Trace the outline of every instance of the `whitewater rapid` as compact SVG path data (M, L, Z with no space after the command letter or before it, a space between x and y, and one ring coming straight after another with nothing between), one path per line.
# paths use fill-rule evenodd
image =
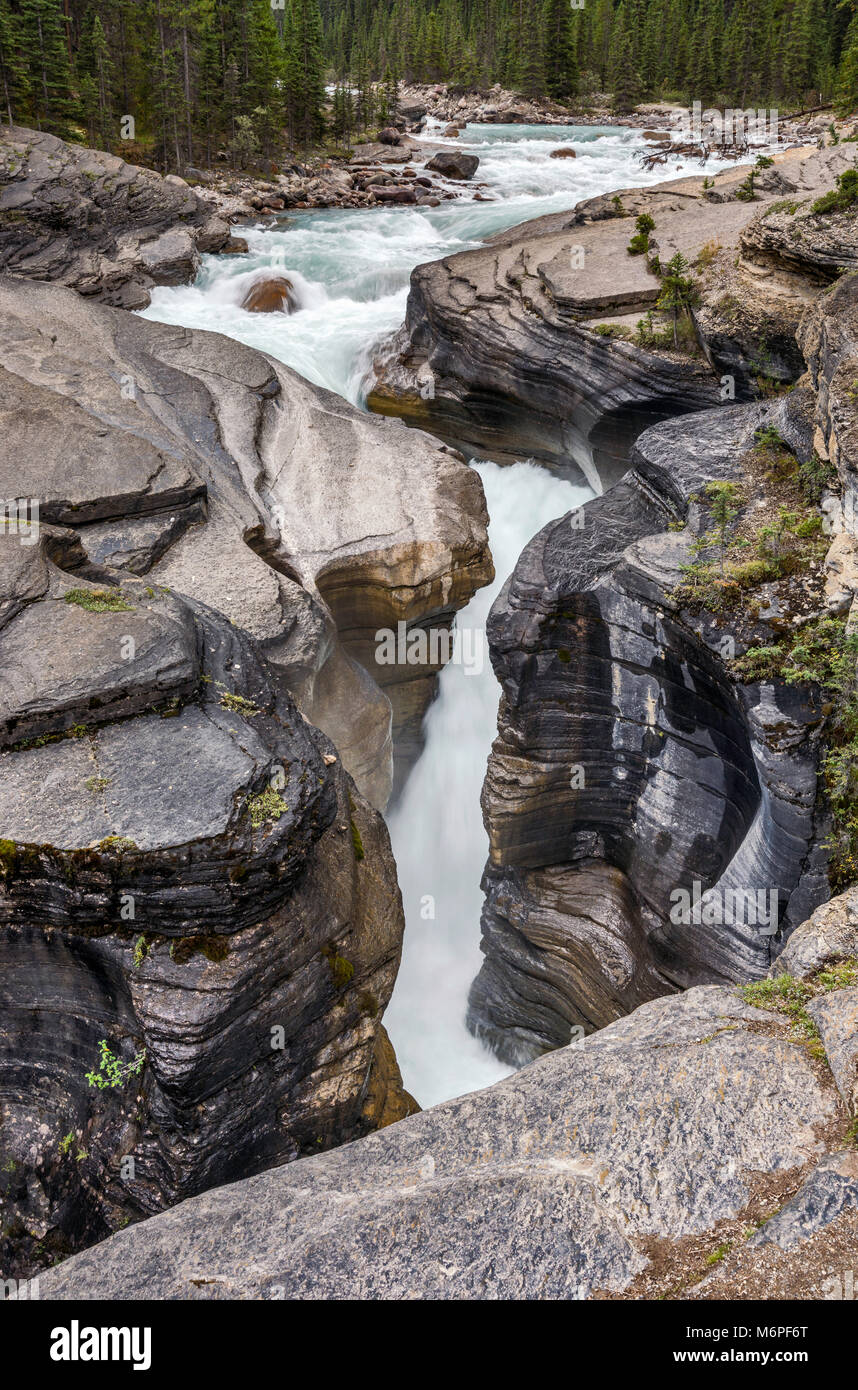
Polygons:
M409 276L416 265L473 246L494 232L610 190L659 182L666 171L644 173L635 157L643 142L638 132L619 128L475 126L447 144L479 154L481 191L494 202L473 202L472 190L432 210L413 207L307 212L281 217L276 226L241 228L249 248L246 255L205 258L193 286L156 289L144 317L224 333L283 361L312 381L361 405L374 349L404 321ZM495 729L499 691L485 652L485 621L491 604L529 539L548 521L585 501L592 494L526 461L505 469L488 462L474 464L483 479L490 518L490 540L497 576L458 616L457 627L477 640L461 644L467 652L483 652L483 665L452 662L440 675L438 696L427 714L425 748L388 820L405 904L406 926L401 969L385 1018L407 1086L424 1107L493 1083L509 1072L467 1032L464 1022L468 989L480 966L480 879L489 848L480 813L480 790ZM239 307L249 285L274 273L290 276L300 307L293 315L250 314ZM551 149L572 145L578 158L551 159ZM675 161L669 173L677 175L692 167ZM442 144L435 127L424 138Z

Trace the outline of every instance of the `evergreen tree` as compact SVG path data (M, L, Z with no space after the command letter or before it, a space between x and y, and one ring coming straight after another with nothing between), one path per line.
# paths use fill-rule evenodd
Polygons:
M577 88L576 38L572 10L567 0L546 0L543 17L544 51L544 71L545 91L551 96L560 100L573 96Z

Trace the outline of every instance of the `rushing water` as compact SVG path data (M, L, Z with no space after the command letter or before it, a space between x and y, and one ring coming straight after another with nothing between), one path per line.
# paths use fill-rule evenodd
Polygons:
M425 138L479 154L481 191L494 202L473 202L472 189L435 209L409 208L307 212L282 218L276 227L240 229L250 248L245 256L206 257L194 286L155 289L147 318L222 332L277 357L313 381L360 404L373 348L403 321L410 274L415 265L472 246L494 232L613 189L659 182L665 171L644 174L634 158L642 143L639 133L618 128L473 126L459 140L441 141L435 129ZM493 1082L508 1072L465 1031L464 1020L468 987L479 967L480 878L488 849L478 800L496 722L498 688L487 659L481 669L454 662L441 674L438 697L427 715L425 748L389 821L406 911L406 931L401 971L386 1019L407 1085L424 1107ZM479 463L491 519L490 539L497 575L495 585L478 593L458 618L458 627L482 636L489 607L528 540L548 521L592 495L526 461L509 468ZM301 308L291 316L247 313L239 305L251 282L281 272L293 281ZM572 144L576 159L551 159L550 150Z

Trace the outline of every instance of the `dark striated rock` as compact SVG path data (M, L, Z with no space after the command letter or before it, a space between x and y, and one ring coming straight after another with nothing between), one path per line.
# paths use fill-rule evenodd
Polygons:
M825 1136L846 1127L839 1097L824 1069L817 1069L802 1044L789 1039L778 1017L743 1003L732 989L708 987L650 1003L575 1047L560 1050L487 1090L439 1106L352 1145L210 1192L119 1234L42 1276L40 1296L51 1299L215 1298L578 1299L600 1292L621 1293L657 1259L671 1288L688 1277L682 1238L696 1236L703 1251L718 1246L717 1223L745 1218L753 1198L765 1203L828 1155Z
M245 635L207 607L144 580L110 574L98 583L56 565L47 527L22 561L28 576L0 632L0 1052L3 1229L0 1262L6 1276L26 1273L127 1223L211 1186L349 1139L412 1110L379 1022L394 982L404 921L384 822L358 794L326 738L302 718L278 677Z
M0 138L0 268L40 280L54 280L107 303L134 310L147 306L153 285L184 283L195 276L201 252L215 252L230 242L229 226L181 179L124 162L120 157L68 143L47 133L3 125Z
M731 672L730 657L750 640L736 616L686 612L674 591L706 521L698 499L710 479L743 480L743 459L764 416L759 407L739 405L655 426L635 446L632 470L609 492L546 527L527 547L489 615L488 634L493 665L502 688L497 737L489 762L482 802L491 845L482 926L486 961L470 993L468 1025L505 1060L516 1064L568 1041L571 1027L598 1028L666 989L764 974L781 944L776 918L786 932L828 895L816 802L821 703L812 693L777 682L742 685ZM673 893L776 890L779 911L769 931L738 903L737 922L676 922ZM754 642L777 640L763 622L755 619ZM789 407L780 407L779 426L789 432Z

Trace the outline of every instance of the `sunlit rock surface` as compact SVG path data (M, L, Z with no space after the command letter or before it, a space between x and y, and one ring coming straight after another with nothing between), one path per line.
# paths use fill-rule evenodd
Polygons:
M709 986L651 1002L572 1047L557 1050L487 1090L448 1102L343 1148L205 1194L110 1238L41 1277L42 1298L187 1299L369 1298L374 1299L536 1299L705 1293L711 1251L722 1247L726 1228L743 1258L761 1260L764 1240L784 1240L787 1228L805 1260L838 1235L858 1204L854 1156L843 1152L849 1116L831 1076L780 1014L747 1003L734 988ZM655 1293L634 1294L649 1277L660 1282ZM754 1250L744 1244L756 1226L762 1227ZM696 1266L688 1257L690 1239L699 1253ZM715 1271L722 1278L732 1254Z
M400 778L419 750L421 718L433 695L438 665L378 664L376 632L399 624L445 629L473 592L492 577L480 478L445 447L398 424L367 416L264 354L215 334L157 324L83 300L69 290L7 276L0 279L2 374L0 426L16 446L1 479L3 496L40 498L41 518L73 529L93 563L145 576L211 605L255 638L283 675L303 711L332 737L363 792L380 808L389 798L397 760Z

